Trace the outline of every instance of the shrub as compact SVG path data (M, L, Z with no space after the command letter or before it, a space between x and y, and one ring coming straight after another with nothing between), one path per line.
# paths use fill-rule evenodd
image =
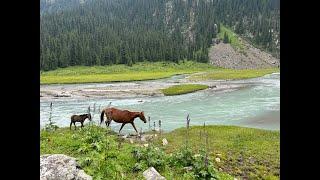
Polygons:
M170 164L174 166L180 167L184 167L193 165L194 157L192 156L192 152L190 148L182 148L181 150L173 154L170 160Z
M140 147L136 147L132 152L133 155L136 160L141 164L136 164L136 166L134 168L135 171L140 165L142 168L144 163L147 167L153 167L158 170L163 170L167 164L166 163L168 159L164 151L159 148L155 147L151 145L146 148Z

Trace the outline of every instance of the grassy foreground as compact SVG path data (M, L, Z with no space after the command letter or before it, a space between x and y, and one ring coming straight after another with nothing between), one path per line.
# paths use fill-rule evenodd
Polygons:
M180 128L169 133L163 134L153 141L148 143L148 148L138 143L133 144L122 140L110 130L96 126L87 126L81 130L70 130L67 128L59 128L55 131L50 132L42 130L40 135L40 150L41 154L49 154L62 153L77 158L82 168L95 179L143 179L142 172L146 169L151 166L155 167L160 173L168 179L221 179L232 180L236 177L246 177L250 179L255 179L259 178L268 179L279 179L279 132L229 126L208 126L204 129L208 134L209 145L208 149L209 155L209 165L205 169L204 162L204 156L200 148L205 146L205 141L203 136L204 128L199 126L191 127L189 131L189 144L191 151L185 150L184 145L186 141L186 128ZM168 141L168 146L162 146L161 141L165 137ZM193 166L193 171L187 171L182 167ZM220 162L215 161L216 156L220 158ZM202 136L199 135L202 130Z
M207 89L208 87L207 85L195 84L185 84L181 85L176 85L160 90L164 93L163 94L167 96L176 95L184 94L194 92L200 90Z
M191 126L189 133L189 143L195 153L199 148L204 146L205 142L204 137L200 138L200 133L204 134L204 132L208 132L208 140L210 155L213 158L220 158L220 162L214 161L214 164L217 169L221 168L222 171L231 174L232 176L253 179L279 179L280 173L280 131L272 131L250 128L246 128L234 126L206 126L205 128L198 126ZM164 135L169 142L166 148L166 152L173 152L184 146L186 134L186 128L180 128Z
M239 70L233 69L217 69L210 71L204 73L194 74L190 76L190 80L196 81L207 80L236 80L243 79L254 78L266 75L267 74L278 72L279 72L279 68L268 68L264 69L243 69Z
M169 62L157 62L151 63L145 62L137 63L130 67L125 65L99 66L86 67L84 66L77 66L57 69L52 71L42 72L40 75L40 84L56 84L87 83L110 82L134 81L145 80L150 80L170 77L174 75L181 74L188 74L198 72L211 70L216 68L208 64L204 63L200 63L189 61L182 61L178 64Z

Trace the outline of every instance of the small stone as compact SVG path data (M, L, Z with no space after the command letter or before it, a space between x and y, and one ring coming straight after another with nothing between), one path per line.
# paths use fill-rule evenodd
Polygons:
M128 137L127 133L126 135L123 135L122 138L126 139Z
M187 171L192 171L193 167L191 166L186 167L182 168Z
M215 158L216 163L217 162L220 162L220 158Z
M148 147L148 144L145 144L142 146L147 147Z
M129 140L132 145L134 143L132 139Z
M151 167L149 168L143 172L143 175L146 180L165 180L165 178L158 173L154 167Z
M140 138L140 142L141 141L145 142L146 140L145 136L143 136Z
M163 140L162 138L162 142L163 146L165 146L169 143L168 142L165 137Z

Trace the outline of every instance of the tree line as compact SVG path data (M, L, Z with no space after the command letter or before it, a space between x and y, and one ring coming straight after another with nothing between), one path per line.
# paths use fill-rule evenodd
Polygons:
M222 1L218 0L209 1L181 0L166 1L162 0L141 0L137 1L121 0L70 1L64 0L49 1L41 0L40 27L40 70L47 70L76 65L84 65L88 66L99 65L126 64L130 66L136 62L147 61L153 62L158 61L166 61L177 62L182 59L186 59L201 62L208 62L208 49L211 45L211 41L219 32L219 24L223 23L232 28L238 33L246 36L253 28L256 34L250 40L274 52L272 34L270 39L266 29L274 28L273 32L278 32L273 23L265 23L273 18L270 14L275 5L269 4L274 0L268 0L266 4L251 0L243 0L236 3L226 0ZM240 4L244 11L241 17L235 16L234 7ZM263 14L261 19L258 15L257 23L247 28L247 23L251 22L250 17L256 22L254 14L259 12ZM253 2L251 10L248 6L249 1Z

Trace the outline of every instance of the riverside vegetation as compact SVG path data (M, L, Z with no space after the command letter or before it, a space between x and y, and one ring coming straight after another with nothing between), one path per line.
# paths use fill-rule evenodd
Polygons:
M200 90L207 89L208 87L207 85L195 84L184 84L182 85L176 85L160 90L162 91L164 95L169 96L183 94L194 92Z
M85 172L90 175L95 179L143 179L142 172L152 165L155 169L168 179L228 179L232 180L236 177L242 177L252 179L262 178L265 179L279 179L279 132L231 126L192 126L189 128L180 128L171 132L159 134L156 138L149 142L147 147L143 146L142 142L131 143L119 136L114 132L109 129L90 124L81 129L77 130L69 130L69 128L59 128L53 131L41 130L40 135L40 150L41 154L65 154L77 158ZM165 147L161 143L162 138L166 138L169 143ZM186 171L186 167L192 167Z

